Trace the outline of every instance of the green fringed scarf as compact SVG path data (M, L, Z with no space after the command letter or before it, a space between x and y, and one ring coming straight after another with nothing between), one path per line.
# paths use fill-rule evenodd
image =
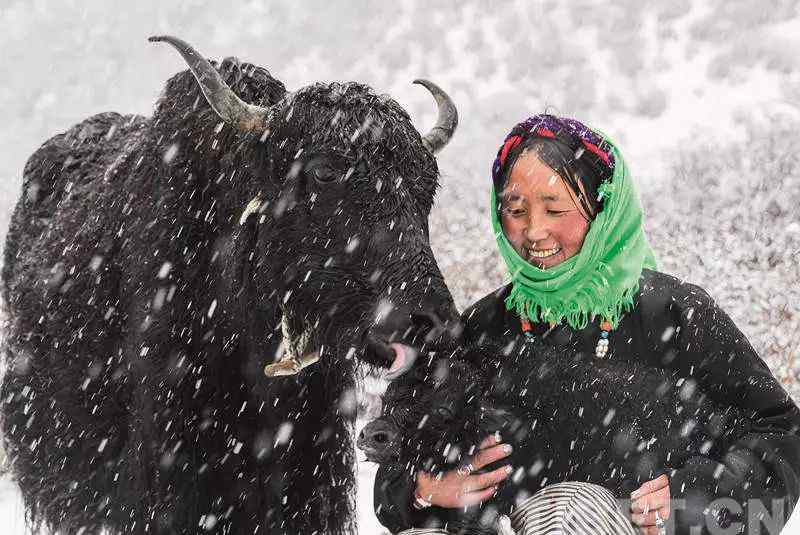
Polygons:
M604 200L604 207L592 222L578 254L551 268L541 269L529 263L516 252L504 234L499 217L496 193L493 186L491 194L491 209L492 225L500 253L508 267L512 280L512 291L505 301L507 309L516 311L519 316L535 322L565 322L574 329L581 329L596 318L609 321L616 329L623 314L633 308L633 300L639 289L639 279L644 268L656 269L656 259L642 228L642 209L633 180L616 145L603 134L593 129L611 145L615 160L612 181L603 183L598 190Z

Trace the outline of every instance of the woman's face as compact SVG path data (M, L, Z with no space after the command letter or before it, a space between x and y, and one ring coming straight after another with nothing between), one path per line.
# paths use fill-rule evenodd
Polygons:
M578 253L589 228L590 223L579 208L574 195L557 173L539 160L535 153L526 150L516 161L509 178L500 196L502 226L509 241L520 256L540 269L546 269L557 265Z

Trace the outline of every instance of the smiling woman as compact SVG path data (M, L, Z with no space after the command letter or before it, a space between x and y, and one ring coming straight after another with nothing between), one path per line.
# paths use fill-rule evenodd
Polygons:
M615 364L644 366L677 377L683 403L676 408L654 394L652 404L678 415L697 399L710 399L728 413L738 411L752 417L752 423L735 432L715 434L699 453L680 463L662 462L645 463L628 473L616 499L631 500L625 505L608 509L592 490L572 508L626 519L609 533L627 532L635 525L647 535L665 534L665 519L675 523L675 533L737 533L763 522L775 534L788 518L800 492L800 411L738 328L703 289L657 271L654 255L642 228L642 211L635 185L619 149L606 136L573 119L538 114L516 125L502 143L492 169L492 224L498 246L512 281L478 301L463 313L463 345L503 347L502 355L492 358L486 351L479 364L491 377L500 376L502 368L526 356L534 368L548 366L548 356L530 353L531 341L559 348L571 363L598 370L603 359ZM619 445L613 427L613 412L625 410L601 396L593 401L611 412L611 419L601 422L586 418L568 387L559 398L558 414L569 413L598 438L594 447L566 437L566 448L555 450L538 475L509 466L497 468L497 461L508 463L512 437L482 439L458 468L438 473L394 471L383 466L375 479L377 513L383 524L396 531L410 527L452 528L463 516L458 509L480 506L489 511L506 478L542 477L540 491L515 505L534 518L551 513L547 495L607 482L575 471L576 461L608 463L607 453ZM627 429L635 438L625 447L629 453L651 451L654 437L642 430L643 423ZM534 379L517 367L508 381L525 392ZM525 522L514 526L521 535L537 535L546 532ZM671 433L684 433L673 417L656 422ZM641 407L640 421L653 419L653 407ZM559 523L563 533L584 533L582 529ZM496 468L489 473L475 473L489 464Z

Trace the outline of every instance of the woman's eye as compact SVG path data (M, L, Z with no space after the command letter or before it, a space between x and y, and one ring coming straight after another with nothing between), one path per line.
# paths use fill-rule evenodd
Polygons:
M568 212L568 210L547 210L547 213L550 215L559 215L564 214Z
M525 210L521 208L506 208L505 211L508 214L513 217L516 217L521 216L525 214Z

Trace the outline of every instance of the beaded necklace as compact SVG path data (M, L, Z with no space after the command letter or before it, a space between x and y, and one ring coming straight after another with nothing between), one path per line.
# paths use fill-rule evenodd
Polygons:
M595 348L595 356L598 358L605 358L608 352L609 344L609 337L612 330L612 326L610 322L605 320L600 323L601 332ZM521 318L521 328L525 337L531 340L534 336L530 321L524 318ZM554 322L549 322L549 328L545 335L549 333L557 324Z

